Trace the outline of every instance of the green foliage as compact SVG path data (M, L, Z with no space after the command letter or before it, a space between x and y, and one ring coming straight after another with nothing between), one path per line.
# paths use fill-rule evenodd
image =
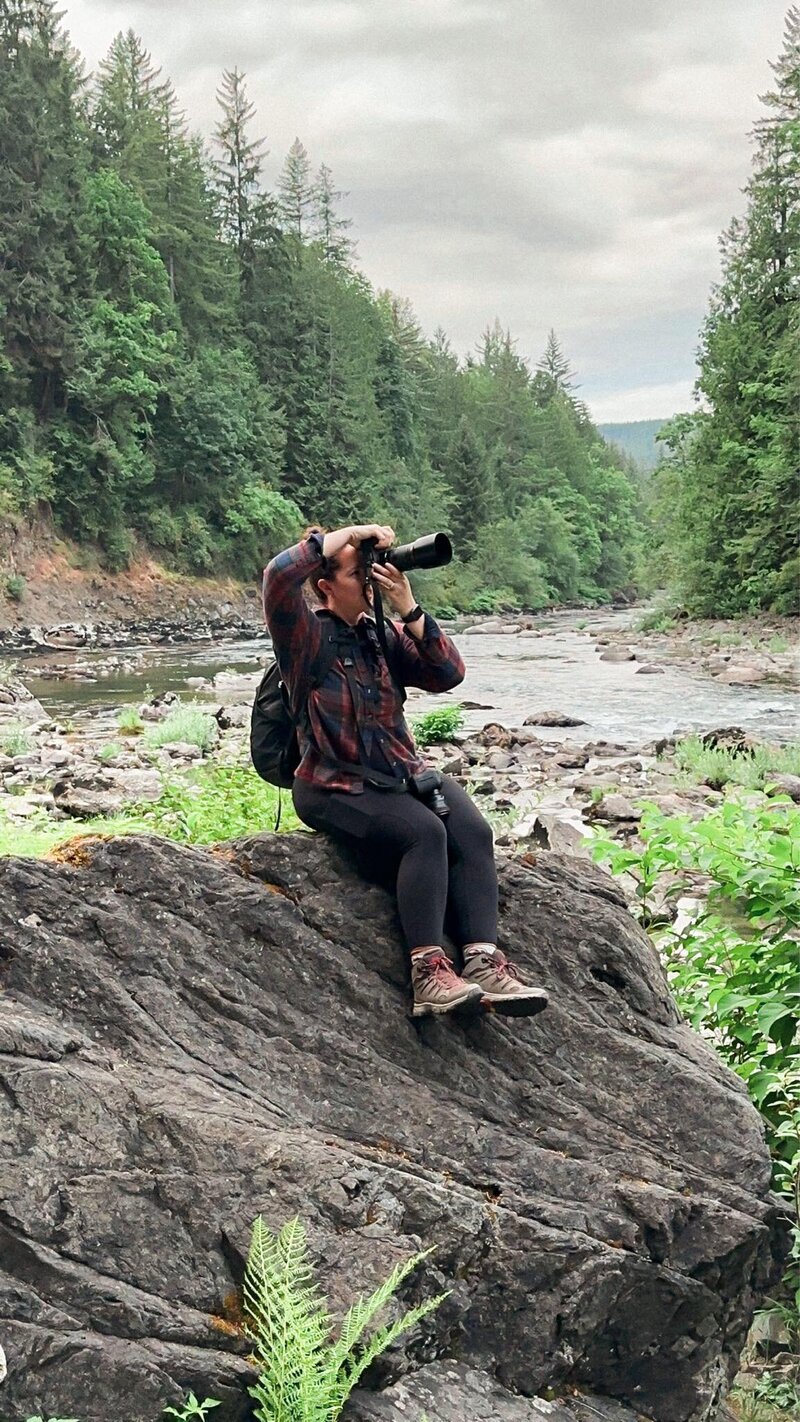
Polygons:
M753 1396L796 1418L800 1408L800 1388L790 1379L777 1377L768 1369L758 1377L753 1390Z
M449 741L464 724L464 713L461 705L451 705L437 708L412 719L411 726L417 746L423 748L433 744Z
M440 528L453 531L457 563L418 580L429 606L443 610L538 608L551 601L599 600L628 585L638 561L637 496L622 462L604 444L573 392L572 373L553 332L534 372L499 326L487 332L478 356L460 364L441 335L427 342L408 303L388 293L375 294L353 264L353 247L331 172L324 163L316 170L299 139L293 143L275 193L265 190L256 113L238 68L222 75L213 164L185 125L175 93L133 31L118 35L87 86L50 0L9 0L0 17L0 103L5 157L0 182L0 516L31 512L45 499L66 532L100 552L105 567L120 572L136 554L139 539L176 568L203 575L227 571L250 579L310 521L332 527L369 517L391 521L402 539Z
M104 762L113 759L122 752L122 746L116 742L109 742L100 750L98 758Z
M303 1226L298 1219L290 1220L277 1235L270 1233L260 1216L254 1223L243 1288L245 1320L261 1375L250 1391L256 1403L256 1422L336 1422L349 1396L370 1364L401 1336L438 1307L447 1295L441 1295L410 1309L392 1322L369 1332L376 1319L414 1269L432 1252L427 1250L398 1265L386 1281L367 1299L360 1297L347 1312L336 1337L331 1338L331 1318L314 1279Z
M767 645L769 652L777 654L786 652L791 649L791 645L788 639L782 635L777 634L770 638Z
M81 835L120 835L134 833L154 833L177 842L191 844L211 844L274 827L278 805L279 791L263 782L249 766L213 764L181 776L165 777L159 801L128 805L117 816L81 821ZM0 854L37 858L75 836L77 827L53 822L45 810L37 808L22 826L0 811ZM302 829L289 796L283 796L280 832Z
M152 725L145 733L144 743L147 747L156 749L171 742L183 742L197 746L206 754L216 742L218 735L218 728L214 718L199 706L190 704L177 706L161 721Z
M676 766L696 781L720 789L729 783L753 790L761 789L769 785L771 777L781 774L800 775L800 742L779 747L760 745L751 750L739 751L705 745L700 737L693 736L681 741L675 749Z
M137 822L140 827L177 841L193 844L209 844L272 828L275 821L280 792L260 779L249 766L215 764L185 777L166 780L159 802L138 808ZM284 795L280 832L302 828L293 808L290 795Z
M796 353L800 339L800 305L796 297L800 266L800 125L798 121L797 47L800 40L800 13L795 6L788 11L785 49L773 68L777 82L764 101L772 112L756 124L753 163L744 217L735 219L721 238L722 280L714 290L701 336L698 389L704 409L671 421L661 433L669 452L653 479L665 538L657 560L669 568L690 613L731 616L764 608L788 614L799 609L797 460L800 371Z
M641 632L648 632L667 633L673 630L677 624L674 616L667 608L653 608L638 619L635 625L635 630Z
M135 707L124 707L117 715L117 725L121 734L131 736L140 734L144 728L144 723Z
M176 1409L170 1406L165 1407L163 1411L165 1416L173 1416L180 1422L189 1422L193 1418L198 1418L202 1422L206 1417L207 1412L222 1404L218 1401L206 1398L201 1404L193 1392L190 1392L186 1401L182 1408Z
M800 928L800 808L783 798L754 808L732 798L695 824L685 818L668 818L650 806L641 821L642 850L631 849L608 839L592 843L593 856L606 861L614 872L634 875L641 921L650 926L662 954L675 998L691 1024L705 1035L745 1083L763 1118L774 1165L775 1184L795 1219L794 1257L787 1276L792 1329L800 1333L800 1090L800 970L797 933ZM672 900L696 888L698 883L710 885L702 912L682 927L660 924L656 907L658 894Z
M26 755L32 751L33 743L29 732L25 727L18 725L6 727L0 736L0 747L5 755L10 756Z
M26 587L26 581L23 575L19 574L12 574L6 579L5 586L6 595L8 599L14 602L20 602L24 595Z

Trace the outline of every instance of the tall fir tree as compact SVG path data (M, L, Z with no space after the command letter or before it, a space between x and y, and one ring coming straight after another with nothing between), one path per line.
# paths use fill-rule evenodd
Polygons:
M278 183L278 209L281 222L285 231L300 243L308 240L311 234L311 217L314 205L314 193L310 173L310 164L307 152L299 138L295 138L288 152Z
M319 242L324 258L344 267L349 266L355 254L355 245L347 234L352 225L351 220L339 216L338 204L347 194L335 188L331 170L322 163L311 190L311 197L314 213L313 237Z
M713 295L701 338L698 389L708 407L696 415L691 439L672 438L672 454L662 474L676 493L670 518L679 582L690 610L706 614L729 614L766 609L797 611L800 590L798 466L800 462L800 318L800 12L794 7L789 11L783 52L774 66L775 87L763 98L769 114L755 125L752 174L746 188L747 206L744 217L734 219L721 240L722 278Z
M217 102L222 111L222 117L215 130L216 143L222 155L216 162L219 191L222 231L242 261L257 218L260 193L260 182L265 154L263 139L249 137L249 127L255 115L255 107L248 98L244 75L235 68L224 71L222 81L217 93Z

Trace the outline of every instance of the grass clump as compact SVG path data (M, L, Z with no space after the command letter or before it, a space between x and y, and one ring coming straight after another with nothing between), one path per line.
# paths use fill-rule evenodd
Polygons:
M412 719L411 726L417 746L421 748L451 740L454 734L461 729L464 723L464 710L459 704L434 709Z
M217 724L213 717L196 705L176 706L164 720L153 725L145 734L145 744L151 748L158 748L166 744L177 742L189 743L197 746L205 753L211 749L217 740L218 730Z
M17 725L5 729L0 740L0 747L5 755L13 757L30 753L34 747L30 734L24 727Z
M98 757L103 762L109 761L119 755L122 751L123 747L117 742L108 742L100 751Z
M164 779L160 800L131 805L113 817L98 817L69 825L53 821L44 809L38 809L21 825L9 818L0 809L0 855L38 858L79 835L116 836L135 833L154 833L179 843L202 845L240 837L274 827L279 791L261 780L250 767L213 764L186 775ZM302 829L289 795L283 797L280 832Z
M767 646L770 653L784 653L790 650L791 645L788 639L784 636L780 634L776 634L768 641Z
M21 602L24 596L26 588L26 579L20 574L13 574L6 579L5 586L6 597L11 601L17 603Z
M642 615L635 624L634 630L638 632L646 632L667 633L673 631L677 625L677 620L674 609L664 606L657 606Z
M144 728L144 723L135 707L125 707L118 713L117 724L120 734L130 736L140 735Z
M750 790L760 790L769 784L770 776L781 774L800 775L800 743L794 743L781 747L763 745L742 751L706 746L700 737L692 736L680 742L675 751L676 765L694 781L718 789L730 784Z
M368 1367L399 1337L436 1309L448 1295L442 1294L413 1307L390 1323L371 1331L373 1323L386 1304L396 1295L403 1282L431 1251L420 1252L397 1266L389 1277L367 1300L360 1296L345 1315L337 1335L332 1337L332 1318L314 1279L303 1226L297 1218L289 1221L277 1235L272 1234L259 1216L254 1225L243 1285L245 1332L251 1341L260 1376L249 1391L255 1402L254 1417L259 1422L291 1417L296 1422L337 1422L349 1396Z

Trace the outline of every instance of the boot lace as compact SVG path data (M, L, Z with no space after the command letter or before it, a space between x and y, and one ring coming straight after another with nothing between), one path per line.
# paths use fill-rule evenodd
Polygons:
M415 965L416 973L421 983L430 980L438 980L445 986L450 986L457 976L449 960L444 953L438 954L434 953L424 957L421 962Z

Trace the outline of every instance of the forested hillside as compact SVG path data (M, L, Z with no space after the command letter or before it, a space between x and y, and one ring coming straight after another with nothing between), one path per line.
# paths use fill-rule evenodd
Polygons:
M665 419L655 419L601 424L597 427L602 437L635 462L638 467L644 470L653 470L663 455L663 447L657 441L658 434L666 423Z
M262 129L238 70L220 76L218 128L209 150L187 130L176 95L133 32L119 35L95 75L86 77L50 0L7 0L0 10L0 120L5 154L0 176L0 518L16 518L45 507L69 536L99 545L109 569L123 568L141 543L177 569L253 576L271 554L313 520L328 526L368 518L391 520L403 537L443 527L454 537L459 559L432 588L440 606L479 608L605 598L632 584L638 543L637 495L620 460L603 441L572 390L571 374L553 335L536 370L529 369L506 330L489 325L473 358L460 362L442 332L428 340L405 301L373 290L359 270L333 176L294 142L274 190L265 181Z
M731 615L763 609L795 613L800 603L800 212L800 10L794 5L788 12L784 49L773 67L774 86L762 99L768 113L755 124L753 161L744 216L735 218L721 238L722 278L712 295L700 342L699 412L673 420L662 432L669 453L657 476L657 511L666 530L664 558L683 603L693 613Z

